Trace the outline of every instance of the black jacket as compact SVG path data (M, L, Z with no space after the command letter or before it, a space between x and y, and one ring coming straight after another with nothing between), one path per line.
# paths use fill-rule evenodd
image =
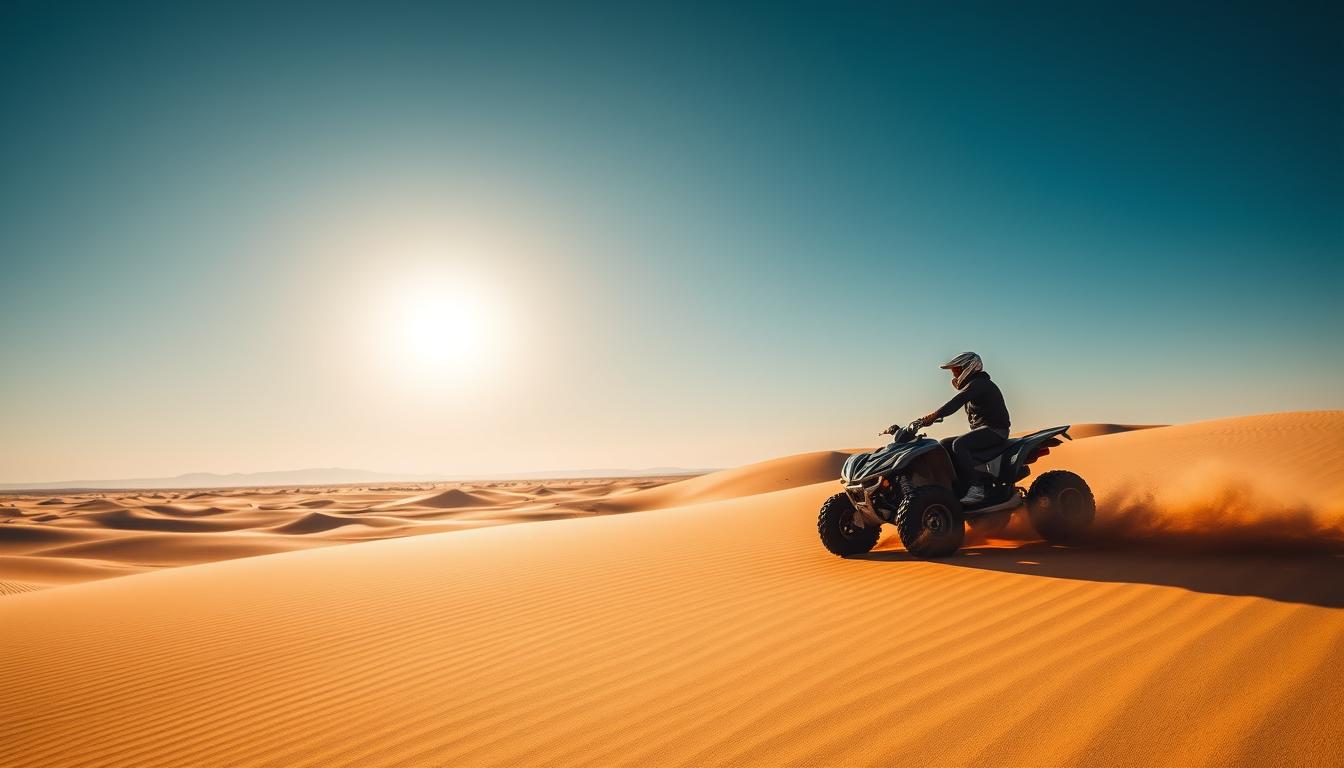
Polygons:
M989 427L1007 430L1010 426L1010 418L1001 391L986 372L980 371L971 376L964 387L949 401L936 412L938 418L944 418L955 412L964 405L966 410L970 428Z

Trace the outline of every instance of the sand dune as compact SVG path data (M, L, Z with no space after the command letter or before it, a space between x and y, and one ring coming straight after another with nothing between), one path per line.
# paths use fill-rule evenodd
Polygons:
M492 502L488 499L479 497L457 488L394 502L386 506L416 506L440 509L449 509L490 506Z
M1039 463L1044 470L1066 458L1071 465L1097 477L1100 486L1109 490L1126 486L1138 489L1163 489L1171 487L1174 480L1193 474L1239 476L1263 488L1274 488L1294 497L1322 500L1336 499L1344 488L1344 464L1338 455L1344 445L1344 410L1263 415L1215 420L1127 432L1079 441Z
M311 512L295 520L269 529L278 533L295 534L303 534L320 532L351 525L378 527L386 527L403 525L404 521L383 517L367 516L349 517L319 512Z
M169 517L182 517L191 518L215 515L227 513L230 509L218 506L200 507L178 504L174 505L154 504L147 504L139 508L146 511Z
M150 565L100 559L65 556L54 557L41 554L28 555L0 555L0 573L7 574L3 581L21 583L37 587L47 587L115 577L140 573L154 567Z
M311 546L317 543L287 541L245 534L203 536L196 533L173 533L165 535L134 535L118 537L100 537L81 542L43 549L35 556L47 559L66 559L75 558L83 560L133 564L144 567L180 566L212 561L278 553Z
M1091 437L1156 428L1165 425L1146 425L1103 423L1082 423L1071 425L1069 432L1070 436L1075 439L1082 439ZM1022 434L1026 434L1036 430L1026 430Z
M0 581L0 596L12 594L16 594L27 591L31 591L42 588L38 585L26 584L20 582L4 581Z
M34 587L59 585L162 568L389 537L416 535L493 525L591 515L593 511L560 505L575 499L598 498L636 488L685 479L671 478L556 480L543 482L438 486L430 484L363 487L317 487L294 489L240 489L170 493L93 493L59 497L12 495L0 500L0 581Z
M162 568L380 538L418 535L493 525L635 511L740 496L820 481L836 475L843 454L824 452L784 458L701 477L590 479L409 486L272 489L239 489L146 494L101 492L51 498L16 495L0 498L0 556L0 580L29 585L56 585ZM42 562L60 557L66 562Z
M70 506L68 509L82 511L116 511L126 509L126 507L114 501L102 498L97 498L81 502Z
M738 468L716 472L685 480L600 501L590 506L602 511L633 511L666 508L746 496L835 480L848 454L840 451L820 451L757 463Z
M296 503L300 506L310 508L321 508L331 506L338 503L331 499L310 499Z
M232 524L226 521L214 520L183 519L152 512L146 512L118 507L114 510L81 516L79 522L93 527L130 530L181 532L201 532L231 530L247 526L240 523Z
M9 727L0 747L1 765L683 765L1192 766L1337 764L1344 723L1344 552L1249 555L1167 549L1125 539L1069 549L1002 540L936 563L911 560L890 535L863 559L834 559L815 541L815 509L836 487L833 478L789 487L808 468L821 474L835 458L820 454L656 489L694 501L682 507L382 540L171 569L0 597L8 650L0 659L0 709ZM1324 517L1339 486L1342 412L1255 417L1099 436L1061 446L1048 461L1080 470L1099 492L1103 522L1118 508L1109 498L1150 497L1161 510L1169 479L1188 469L1196 486L1206 459L1237 477L1264 467L1254 493L1276 493L1285 481Z

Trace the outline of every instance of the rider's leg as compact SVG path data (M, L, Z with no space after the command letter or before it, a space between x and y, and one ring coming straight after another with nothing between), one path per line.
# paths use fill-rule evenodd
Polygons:
M982 485L983 479L977 470L974 455L1006 442L1006 438L997 431L987 427L981 427L954 439L952 443L952 454L957 473L957 486L954 490L961 496L965 495L972 485Z
M957 436L951 436L940 439L940 443L947 453L952 462L955 475L952 489L959 498L966 493L965 483L963 479L963 473L959 465L954 446Z

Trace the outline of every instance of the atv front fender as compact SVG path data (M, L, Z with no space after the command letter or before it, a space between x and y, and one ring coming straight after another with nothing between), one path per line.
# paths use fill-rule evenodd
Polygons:
M938 485L949 489L954 486L955 472L950 456L940 443L934 442L930 448L922 451L910 461L901 463L902 473L908 475L913 486Z

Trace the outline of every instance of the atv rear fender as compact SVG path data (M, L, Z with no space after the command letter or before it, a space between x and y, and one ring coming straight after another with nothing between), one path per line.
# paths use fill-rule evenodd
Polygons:
M1061 438L1072 440L1067 430L1071 427L1067 425L1039 431L1022 437L1007 458L1009 464L1003 478L1010 481L1020 480L1028 474L1025 467L1035 461L1041 451L1048 453L1048 449L1058 446L1062 443Z

